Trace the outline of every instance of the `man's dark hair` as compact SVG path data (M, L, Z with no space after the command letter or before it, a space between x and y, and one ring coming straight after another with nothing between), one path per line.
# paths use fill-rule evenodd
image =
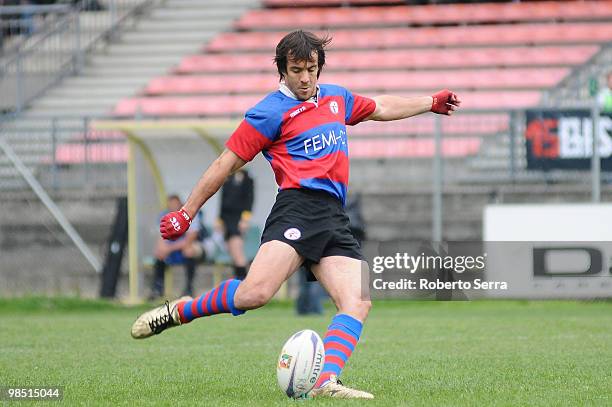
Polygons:
M307 61L311 60L313 52L316 52L318 56L318 65L317 78L318 78L325 63L325 48L331 41L331 37L327 36L320 38L310 32L300 30L296 30L283 37L276 47L276 54L274 59L281 81L287 72L287 65L289 56L296 61Z

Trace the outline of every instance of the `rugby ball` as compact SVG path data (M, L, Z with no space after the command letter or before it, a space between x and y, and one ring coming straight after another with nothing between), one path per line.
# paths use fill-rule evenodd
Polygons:
M301 397L309 392L315 386L323 367L325 356L325 352L323 342L317 333L311 330L306 329L298 332L289 338L283 347L277 362L277 375L278 383L281 389L288 397L295 398Z

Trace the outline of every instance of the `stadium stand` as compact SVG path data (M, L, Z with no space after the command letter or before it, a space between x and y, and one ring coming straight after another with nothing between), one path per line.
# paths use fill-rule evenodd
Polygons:
M343 84L358 93L371 94L382 92L409 95L432 91L439 87L449 87L460 91L468 108L490 108L484 97L494 97L498 108L521 108L541 104L543 91L560 86L576 66L584 64L600 51L602 45L612 40L612 26L606 22L612 17L612 2L546 2L409 6L384 1L348 2L306 0L301 2L278 1L264 2L264 8L247 11L234 25L235 31L222 33L203 46L201 54L185 56L171 74L152 79L139 96L120 101L112 112L119 116L238 116L259 99L255 96L273 90L276 85L271 58L275 44L296 21L321 33L330 33L333 37L327 70L321 81ZM444 70L440 70L440 60L445 62Z
M167 72L187 54L198 52L204 42L231 26L233 20L255 4L255 0L211 0L204 3L192 0L175 0L170 3L152 2L151 9L134 17L138 20L112 35L105 33L110 42L104 46L93 49L83 55L84 67L78 74L68 73L53 87L37 98L15 119L1 122L2 132L28 163L51 162L53 157L53 140L60 149L63 142L72 143L75 136L83 133L84 123L88 118L107 115L120 100L136 93L151 79ZM95 19L106 18L111 11L122 17L123 9L111 10L106 9L102 11L88 11L79 15L81 27L89 27L100 22ZM20 190L27 187L15 171L7 171L0 174L0 188L7 190ZM70 158L64 153L60 154L63 160L77 163L88 157L75 152L75 158ZM39 69L48 66L48 60L53 61L55 56L46 54L50 50L44 50ZM119 5L127 5L140 2L140 0L122 0ZM72 43L76 39L61 37L58 42ZM88 43L82 38L82 46L88 47ZM0 107L4 100L0 96ZM113 158L108 163L116 163ZM73 148L64 151L77 151ZM53 124L54 117L58 123Z
M38 99L13 122L3 124L3 135L41 182L71 209L67 214L88 242L98 249L104 244L116 195L125 193L126 146L118 133L97 133L87 126L90 118L111 114L115 119L239 118L268 91L276 90L276 74L272 59L275 43L290 29L300 26L334 36L322 82L337 82L369 96L381 92L408 96L433 91L442 86L451 86L460 91L465 111L450 119L442 119L445 184L444 189L444 237L450 239L477 239L481 236L482 208L487 202L582 201L589 200L589 186L584 177L566 173L547 184L546 174L525 171L524 147L516 147L517 178L509 181L511 126L510 116L517 110L565 101L569 96L561 89L583 86L595 62L610 66L612 34L612 1L559 1L456 5L410 6L403 0L175 0L157 3L124 33L119 34L103 48L87 54L82 72L68 76ZM431 235L431 190L434 123L430 116L396 123L364 123L351 129L351 190L362 193L369 236L374 239L428 239ZM12 206L2 206L5 213L27 209L28 234L19 237L21 242L37 241L52 220L40 221L44 210L29 193L24 200L15 199ZM18 177L0 156L0 193L7 202L8 192L24 187L6 181ZM3 233L24 228L8 217L0 222ZM119 186L111 192L97 187L106 176ZM38 270L24 252L24 268ZM603 187L603 199L610 199L612 190ZM58 246L50 246L49 252L58 252ZM75 202L89 200L85 205L77 206Z
M612 41L612 1L562 1L450 5L406 6L406 1L384 0L265 0L261 4L253 0L215 0L204 3L194 0L178 0L158 5L118 41L89 56L83 73L67 79L35 102L17 122L39 130L39 145L51 127L50 121L34 121L34 116L77 116L78 124L59 132L55 150L45 147L29 153L28 163L45 161L73 167L86 163L123 165L127 151L114 136L87 134L87 147L82 147L83 117L111 114L118 118L238 118L267 92L275 89L277 78L272 60L275 43L292 27L301 26L334 36L322 82L337 82L367 96L381 92L409 96L433 91L446 85L460 91L464 109L499 109L491 112L458 115L451 120L443 120L445 165L449 173L460 174L467 170L488 180L500 169L508 172L507 141L509 130L509 113L501 110L521 109L541 105L545 96L569 82L576 71L600 55L604 46ZM399 124L365 123L352 129L351 155L355 160L352 179L357 190L366 191L374 185L382 187L375 177L384 173L405 174L418 182L431 176L427 159L434 153L430 138L435 129L432 120L418 118ZM17 131L7 137L17 144L24 140ZM398 156L415 159L398 165ZM365 214L370 220L379 216L373 212ZM399 178L390 177L390 189ZM531 174L523 178L542 180ZM479 203L487 199L482 192Z
M558 21L569 20L578 21L583 20L590 21L612 17L612 3L594 2L583 4L573 2L536 2L532 3L515 3L483 4L476 7L464 4L384 7L312 8L298 10L294 8L251 10L233 25L239 30L282 29L292 29L294 21L300 21L300 27L316 29L322 26L338 28L345 27L357 28L385 26L383 27L450 24L497 23L511 22ZM285 2L286 7L290 7L294 2Z
M425 49L394 50L335 51L328 56L326 71L331 72L362 69L399 69L412 70L439 67L439 61L444 60L445 67L459 69L472 68L541 66L546 67L582 65L600 49L597 45L571 46L513 47L497 48ZM173 73L180 74L263 72L276 72L268 54L258 53L245 58L242 54L204 54L185 56Z
M249 108L259 101L261 97L253 95L219 96L215 95L210 97L198 96L177 97L173 96L163 97L139 97L122 100L115 107L114 112L118 117L143 116L161 117L184 116L233 116L242 115ZM539 91L482 92L466 92L461 95L465 104L474 109L483 109L490 108L490 100L496 100L496 108L505 109L514 109L538 105L541 96ZM410 93L403 92L399 95L410 96Z
M605 23L559 23L555 24L539 23L513 24L409 28L379 28L358 30L341 29L333 31L333 49L373 49L431 47L531 45L603 43L612 40L612 27ZM226 33L214 38L204 49L209 52L246 51L270 51L286 32L264 32ZM323 36L327 31L314 31Z
M342 84L356 93L373 92L381 92L385 93L401 91L405 92L428 91L437 87L446 87L459 91L475 89L483 90L492 89L536 89L556 86L570 71L566 68L514 68L510 69L492 69L421 71L389 71L382 73L375 71L365 71L325 74L325 82ZM160 77L152 80L145 89L145 93L151 95L177 94L266 93L275 87L278 81L276 76L266 73L234 75L212 74L197 76L184 76Z

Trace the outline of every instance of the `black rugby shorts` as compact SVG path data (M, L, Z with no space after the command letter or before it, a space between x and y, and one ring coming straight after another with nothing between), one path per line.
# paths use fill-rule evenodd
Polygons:
M304 189L287 189L279 192L276 201L266 222L261 241L262 244L275 239L289 244L301 255L305 258L304 264L308 270L313 263L319 263L321 258L331 256L343 256L363 260L360 246L350 230L349 220L340 201L327 192Z

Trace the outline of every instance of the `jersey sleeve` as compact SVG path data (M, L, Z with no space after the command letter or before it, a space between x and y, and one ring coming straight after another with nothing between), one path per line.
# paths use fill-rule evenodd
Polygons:
M346 114L345 121L346 125L355 125L361 122L375 111L376 107L376 103L373 99L355 94L352 93L346 89L345 98L345 110Z
M226 147L232 151L245 161L251 161L257 154L270 145L276 140L280 131L281 119L260 108L256 107L247 111L244 119L226 143Z

